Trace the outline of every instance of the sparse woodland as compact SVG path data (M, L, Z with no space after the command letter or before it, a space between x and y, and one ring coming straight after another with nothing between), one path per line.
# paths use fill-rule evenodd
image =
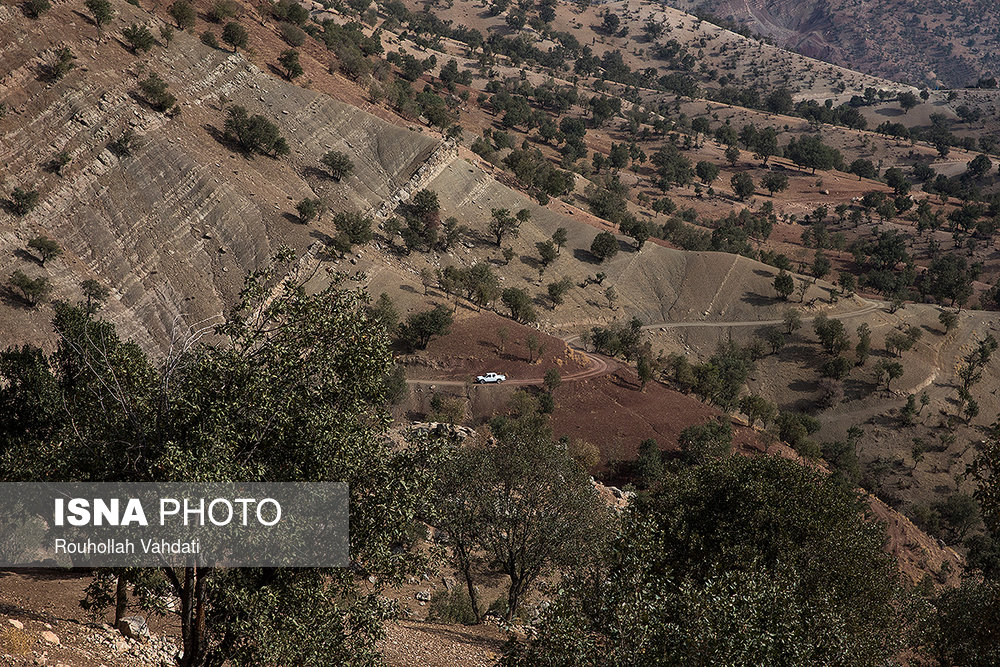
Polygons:
M130 607L174 618L178 666L404 662L386 649L386 631L402 620L509 630L490 655L503 664L888 665L991 665L1000 662L995 622L1000 604L1000 256L1000 98L985 37L996 26L992 10L978 19L953 3L890 21L887 4L865 10L913 42L933 34L932 48L861 54L864 72L844 68L860 26L842 27L830 49L787 50L753 19L743 22L667 4L352 0L308 8L292 0L149 3L94 0L66 5L29 0L0 41L21 30L17 81L0 89L3 286L0 368L0 481L338 480L351 483L351 567L337 570L126 569L94 571L82 607L117 626ZM932 82L910 69L943 63L945 50L959 59ZM472 386L475 375L503 371L508 386ZM23 136L44 125L38 148ZM20 639L0 632L0 652Z

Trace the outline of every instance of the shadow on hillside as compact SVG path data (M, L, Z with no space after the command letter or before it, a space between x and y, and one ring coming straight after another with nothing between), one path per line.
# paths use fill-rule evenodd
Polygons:
M874 111L878 115L889 117L896 117L904 115L904 113L901 109L897 108L881 108Z
M305 166L302 170L302 174L304 178L309 177L313 177L319 179L321 179L335 183L339 182L331 176L329 172L323 169L313 166Z
M573 257L582 262L598 265L601 263L599 259L588 250L580 248L573 249Z
M34 310L36 306L7 286L0 288L0 302L7 306L14 308L19 308L29 310Z
M468 645L496 650L504 643L500 640L484 636L473 631L465 630L453 626L443 627L445 626L430 625L426 625L412 626L417 631L436 636L448 641L455 642L459 642Z
M24 261L30 262L39 266L43 266L42 261L35 255L23 249L19 248L14 251L14 256Z
M85 21L90 25L95 27L97 25L92 16L75 9L71 12L76 15Z
M775 302L775 298L755 293L756 292L746 292L740 301L756 307L763 307L771 305Z
M753 269L753 273L756 275L767 278L771 278L774 274L773 271L770 271L762 269Z

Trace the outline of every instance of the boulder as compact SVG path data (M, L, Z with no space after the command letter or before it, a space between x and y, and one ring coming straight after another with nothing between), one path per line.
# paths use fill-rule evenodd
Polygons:
M59 637L54 633L50 631L46 630L41 633L41 638L46 642L50 644L59 645L60 641Z
M118 629L124 637L137 640L144 640L149 638L150 634L146 620L140 616L129 616L121 619L117 626Z

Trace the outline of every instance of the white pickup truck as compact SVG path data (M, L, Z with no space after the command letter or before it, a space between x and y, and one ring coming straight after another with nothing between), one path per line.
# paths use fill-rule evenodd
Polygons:
M477 384L485 384L496 383L498 384L503 382L507 379L505 375L491 372L484 375L480 375L476 377L475 382Z

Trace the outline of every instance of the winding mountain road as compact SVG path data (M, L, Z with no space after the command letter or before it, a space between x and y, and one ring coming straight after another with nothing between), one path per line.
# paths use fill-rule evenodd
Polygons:
M563 339L565 343L581 354L585 355L590 363L587 369L562 376L562 382L576 382L609 374L621 367L620 363L610 358L584 350L573 343L579 340L580 333ZM738 321L731 322L699 321L666 322L644 325L641 329L662 331L683 328L703 328L708 327L727 328L769 326L785 324L783 319L768 320ZM407 384L414 385L452 387L463 387L470 384L470 380L436 379L407 379ZM827 316L833 319L849 319L881 310L885 304L877 301L869 301L869 305L858 310ZM544 380L541 376L533 378L520 378L508 380L504 384L518 386L538 384ZM802 323L814 321L817 316L802 317Z
M621 364L614 360L598 354L588 352L577 347L572 347L579 353L585 355L590 363L586 369L565 375L561 379L562 383L580 381L606 375L620 368ZM407 384L414 385L452 387L463 387L470 384L472 380L426 379L407 379ZM544 378L538 377L534 378L520 378L507 380L502 384L517 386L522 386L540 384Z

